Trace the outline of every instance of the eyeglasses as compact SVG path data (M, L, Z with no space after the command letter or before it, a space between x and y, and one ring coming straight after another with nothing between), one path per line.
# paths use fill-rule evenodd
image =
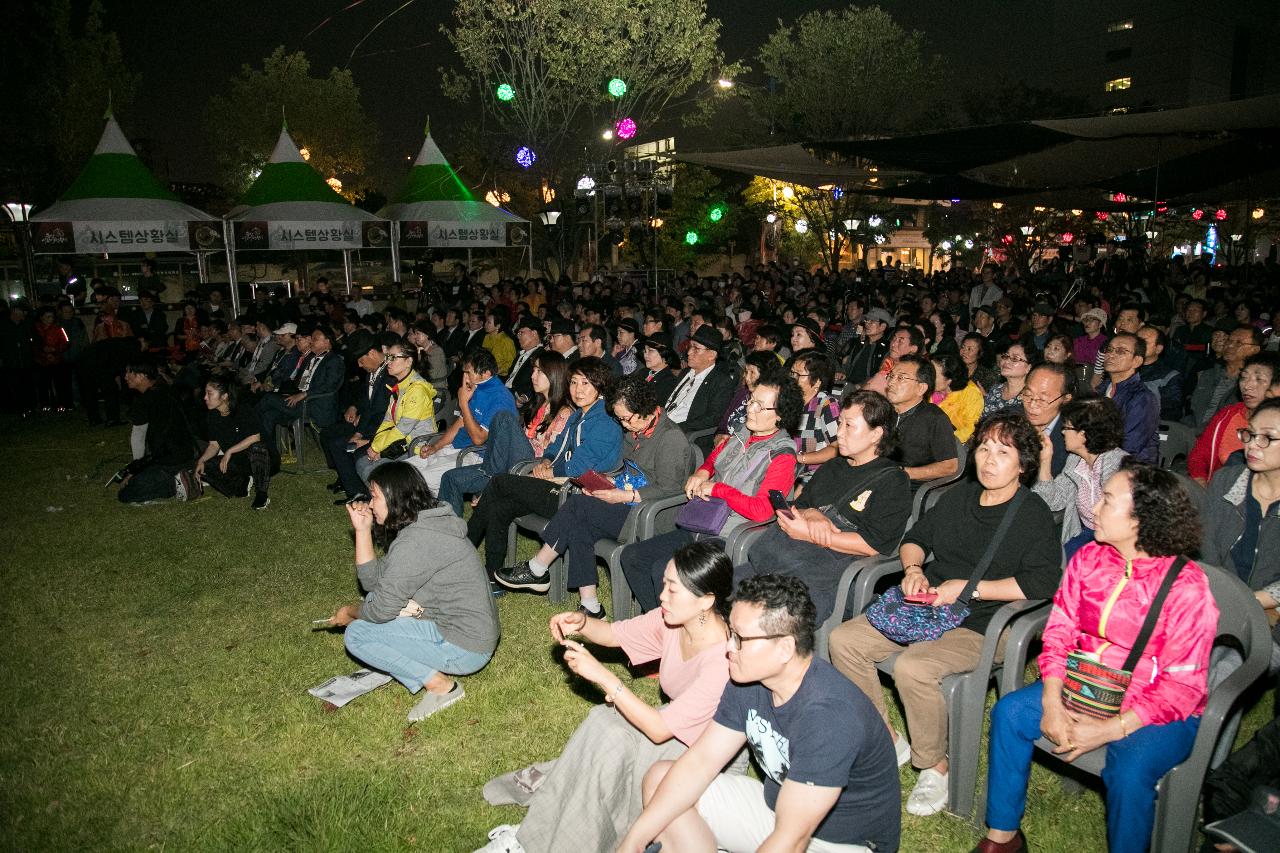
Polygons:
M1236 432L1237 437L1244 446L1256 443L1258 449L1265 449L1275 440L1272 436L1260 433L1256 433L1246 428L1239 428Z
M412 360L414 356L403 354L398 354L394 355L390 355L386 356L386 361L405 360Z
M887 382L903 382L907 381L920 382L922 381L917 376L903 373L891 373L887 375Z
M746 405L747 411L754 411L758 412L763 411L776 411L778 407L771 407L763 405L760 401L753 398L747 401Z
M790 374L792 377L798 380L803 378L807 378L812 375L808 373L803 373L792 371Z
M999 360L1015 363L1028 363L1028 360L1025 358L1005 353L999 356Z
M1052 399L1035 398L1027 396L1025 391L1020 393L1017 397L1025 407L1038 408L1043 408L1062 399L1066 394L1065 392Z
M743 643L756 640L771 640L791 636L790 634L772 634L752 636L742 636L731 628L728 631L728 646L736 651L740 651Z
M1134 351L1127 349L1109 346L1102 349L1103 354L1107 355L1126 356L1130 356L1134 354Z

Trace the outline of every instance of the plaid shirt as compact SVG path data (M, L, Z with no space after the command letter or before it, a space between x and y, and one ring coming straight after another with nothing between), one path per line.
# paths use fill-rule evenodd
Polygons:
M823 392L819 392L809 403L801 417L799 427L795 435L795 442L797 453L811 453L836 443L840 410L838 401ZM818 465L799 466L799 478L806 481Z

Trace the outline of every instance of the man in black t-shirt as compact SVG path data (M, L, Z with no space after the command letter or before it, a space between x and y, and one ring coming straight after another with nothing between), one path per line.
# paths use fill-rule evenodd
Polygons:
M713 721L680 760L656 762L644 780L645 809L616 849L625 853L639 853L655 838L668 850L710 849L710 842L727 851L769 849L892 853L898 849L900 833L900 788L890 738L866 696L825 661L813 656L814 609L801 581L792 578L763 574L740 583L730 617L728 650L730 678ZM764 784L744 775L718 773L748 743L765 776Z
M920 356L906 355L898 360L888 378L886 396L897 412L896 433L898 448L893 457L904 469L915 487L918 483L956 474L958 470L957 448L953 427L945 413L927 399L932 395L936 381L936 372L930 360Z
M161 383L156 365L150 361L136 361L125 368L126 385L139 395L131 405L130 416L134 427L145 427L144 455L135 461L118 494L118 499L125 503L143 503L176 496L185 500L192 481L186 476L195 459L195 444L177 400L167 386Z

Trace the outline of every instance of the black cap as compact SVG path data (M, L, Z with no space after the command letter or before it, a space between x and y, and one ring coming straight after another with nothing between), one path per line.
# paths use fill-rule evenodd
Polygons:
M562 318L551 321L550 334L555 335L560 334L572 337L576 336L576 329L575 325L572 321Z
M821 344L823 340L820 327L816 321L808 317L802 317L792 324L792 327L804 328L816 345Z
M723 336L710 324L704 324L697 329L690 337L690 342L695 342L717 353L718 355L725 343Z
M981 305L974 310L975 317L978 312L983 312L994 319L996 315L995 314L994 308L988 305Z
M659 331L645 337L642 345L651 347L663 351L671 351L673 348L673 336L668 332Z
M635 320L628 318L623 318L614 323L614 328L620 330L625 330L634 335L639 335L639 327Z
M528 329L542 335L544 328L542 321L528 314L523 314L517 321L515 325L515 330Z

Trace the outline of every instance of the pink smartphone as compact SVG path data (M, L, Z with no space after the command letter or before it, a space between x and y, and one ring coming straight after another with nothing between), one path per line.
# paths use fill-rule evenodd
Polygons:
M937 593L922 592L912 595L907 595L903 597L906 604L921 606L932 606L937 597Z

